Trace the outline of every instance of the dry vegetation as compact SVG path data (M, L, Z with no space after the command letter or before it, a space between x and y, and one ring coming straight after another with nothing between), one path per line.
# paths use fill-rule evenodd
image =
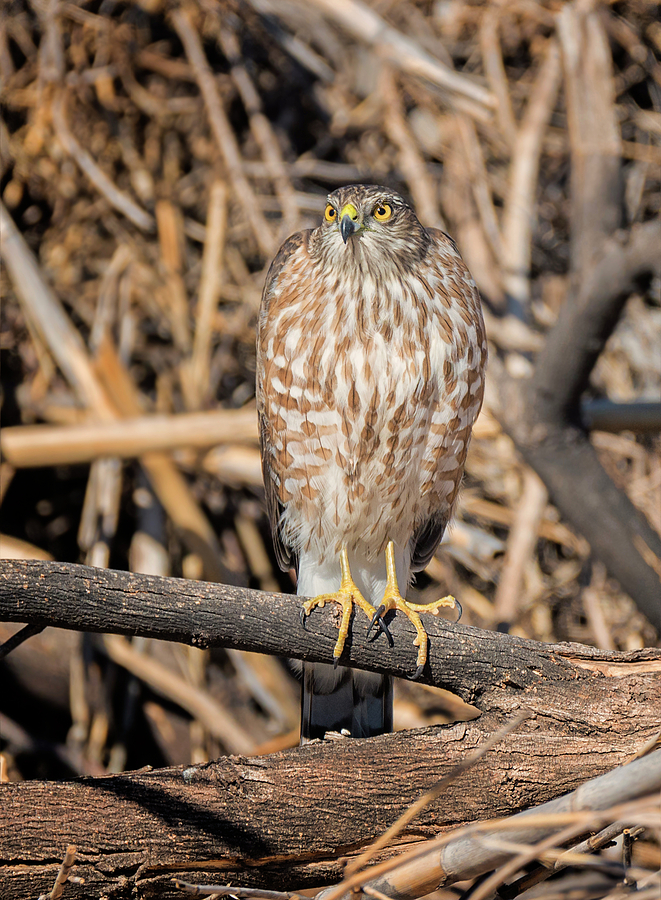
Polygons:
M577 277L581 230L572 191L579 158L589 181L592 152L612 159L622 183L619 221L603 224L604 235L658 219L661 206L661 28L656 2L449 2L210 0L193 3L13 1L0 12L2 219L2 556L50 559L291 592L292 579L277 571L264 512L254 409L254 334L264 271L282 239L319 221L328 190L356 180L387 184L412 198L423 224L440 225L455 237L484 297L494 372L472 443L456 522L416 589L429 600L451 591L463 604L465 623L488 629L507 621L515 634L543 641L577 641L619 651L657 645L658 634L576 529L551 503L544 482L521 461L501 407L501 384L524 385ZM208 760L228 751L255 755L297 744L297 684L281 661L235 650L205 652L177 645L46 630L1 662L0 725L5 778L58 777ZM661 450L658 407L620 429L607 402L658 401L661 384L661 307L658 275L632 294L595 367L582 403L591 441L605 470L656 532L661 533ZM469 719L475 712L449 692L397 682L395 724L400 729ZM592 149L579 146L571 115L581 115L581 63L590 58L600 78ZM659 867L658 843L648 842L638 866ZM0 624L0 642L17 629Z

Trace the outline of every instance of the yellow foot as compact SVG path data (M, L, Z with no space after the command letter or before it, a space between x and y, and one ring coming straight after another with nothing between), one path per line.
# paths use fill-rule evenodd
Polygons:
M407 616L415 628L417 635L413 645L418 647L417 662L417 668L412 680L421 677L427 659L428 643L428 637L420 618L420 613L430 613L437 616L441 607L453 607L458 609L461 616L461 605L451 596L446 596L428 604L418 604L407 602L400 593L397 580L394 552L394 545L391 540L386 547L386 561L387 583L382 603L375 612L370 627L378 622L389 638L389 633L382 620L386 613L391 610L399 610Z
M303 603L301 613L301 621L305 619L315 607L323 607L326 602L335 602L341 605L342 615L338 638L334 650L334 666L336 667L343 650L348 633L351 615L355 603L371 620L376 610L362 595L352 578L349 566L347 551L343 548L340 555L341 573L341 584L338 592L319 595Z

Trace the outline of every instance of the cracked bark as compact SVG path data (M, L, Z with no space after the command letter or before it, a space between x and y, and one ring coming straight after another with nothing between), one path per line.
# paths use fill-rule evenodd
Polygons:
M506 815L564 794L583 782L629 760L661 727L661 651L604 652L574 644L547 645L468 627L430 621L430 664L423 680L450 688L483 712L475 721L357 741L324 742L262 758L225 757L206 765L147 771L61 783L28 782L0 785L0 882L19 900L50 889L67 843L79 848L75 873L86 879L77 896L95 898L106 891L116 898L176 897L170 878L292 888L338 881L343 857L352 856L392 823L402 811L522 706L534 715L459 779L406 830L399 843L430 837L447 827L482 818ZM299 621L299 599L233 587L54 563L3 561L0 565L0 620L47 623L74 629L158 637L203 646L231 646L330 662L337 628L331 615L312 616L304 630ZM407 621L393 620L394 649L384 639L365 643L363 623L356 622L347 657L357 667L405 675L415 669L414 634Z

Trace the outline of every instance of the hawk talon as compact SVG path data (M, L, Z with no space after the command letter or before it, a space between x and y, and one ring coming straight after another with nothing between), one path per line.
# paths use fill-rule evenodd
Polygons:
M420 617L421 612L437 615L440 608L446 606L457 606L461 614L461 607L453 597L448 596L427 604L417 604L406 601L399 590L395 563L395 551L393 542L389 541L386 547L386 564L387 584L382 603L378 609L377 615L383 615L384 611L397 610L405 614L413 625L416 631L416 637L413 642L414 646L418 648L417 661L417 668L412 680L415 680L421 676L428 658L428 636Z
M375 612L370 622L367 632L368 639L373 627L378 624L381 632L385 634L390 647L394 647L394 641L387 625L383 617L386 610L385 604L382 604Z
M394 646L394 640L388 627L383 617L379 617L378 622L382 632L385 634L390 647L393 648Z
M422 676L424 669L424 664L422 665L418 665L414 674L411 678L412 679L409 680L416 681Z
M321 594L304 602L301 607L301 619L305 628L305 619L316 606L322 607L328 602L334 602L340 604L342 615L338 636L333 653L333 664L336 669L342 655L348 634L351 617L354 607L358 607L370 618L374 612L374 607L365 600L352 578L349 565L347 550L343 547L340 554L341 576L341 583L339 588L335 593Z
M375 611L373 616L370 622L367 632L367 636L369 637L372 629L376 623L381 621L386 609L385 605L381 604Z

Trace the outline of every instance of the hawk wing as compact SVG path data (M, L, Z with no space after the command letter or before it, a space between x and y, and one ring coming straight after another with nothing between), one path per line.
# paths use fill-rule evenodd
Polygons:
M484 390L484 374L487 358L487 343L478 290L464 263L453 239L440 230L429 228L427 232L432 239L423 268L428 281L437 285L436 289L452 296L452 302L446 304L447 314L443 334L436 337L445 341L448 349L439 378L438 398L432 415L425 456L430 466L431 474L421 488L429 497L427 515L415 530L410 543L412 571L421 571L427 566L442 538L453 511L463 473L465 460L473 424L481 408Z
M280 476L273 466L274 455L273 451L272 430L273 426L265 412L266 399L265 392L270 388L264 382L264 359L263 355L266 351L262 340L276 289L282 274L286 275L287 265L292 256L301 245L307 242L310 232L304 231L292 235L281 247L271 264L267 274L260 307L257 342L257 404L261 458L267 511L270 523L276 557L281 570L286 571L297 562L290 546L284 541L280 524L284 507L279 498L278 491Z
M442 539L449 517L448 513L439 512L438 514L430 516L424 523L417 528L411 540L411 572L419 572L426 568L433 556L439 543Z

